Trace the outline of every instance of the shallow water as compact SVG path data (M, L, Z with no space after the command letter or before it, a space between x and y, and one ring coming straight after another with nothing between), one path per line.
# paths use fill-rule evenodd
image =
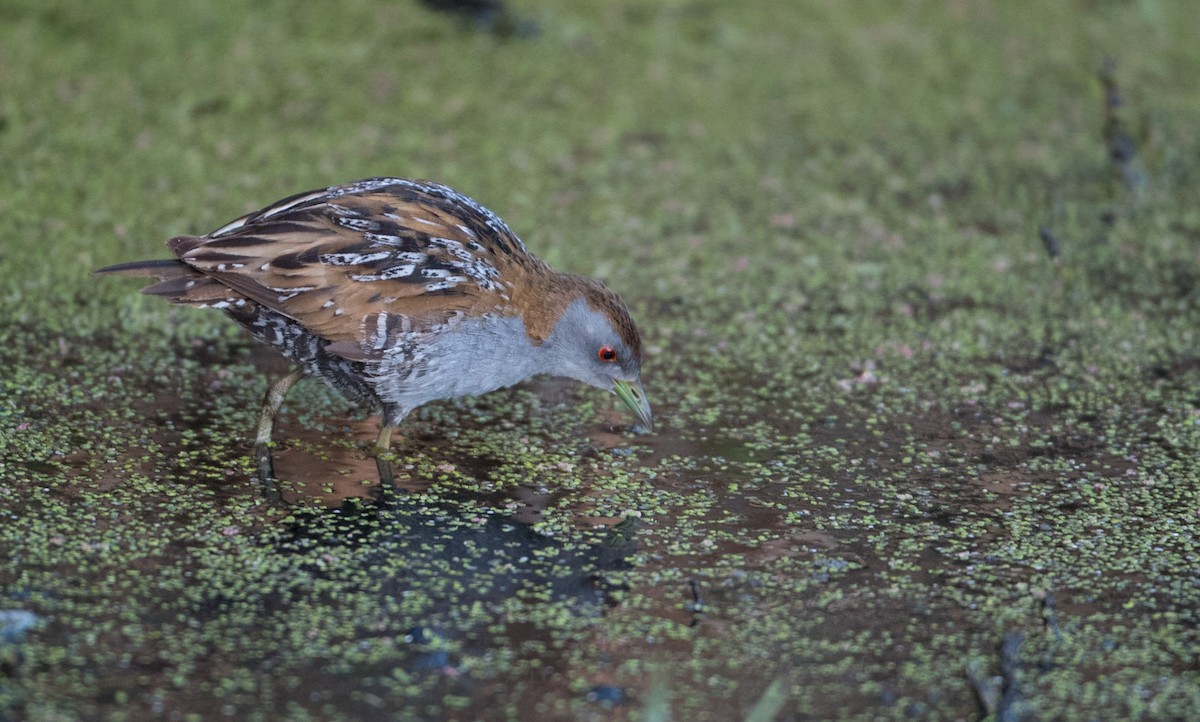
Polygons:
M276 467L284 504L269 504L249 471L248 411L226 413L225 403L154 394L125 425L142 443L28 461L6 493L11 529L23 528L25 542L2 568L5 604L38 616L39 624L7 648L10 709L46 711L55 698L32 700L21 689L46 689L44 674L65 674L54 649L78 659L59 700L86 717L106 717L128 711L169 719L268 716L277 709L294 718L637 719L642 706L666 694L671 707L699 719L726 720L746 714L774 680L782 691L780 718L972 717L992 703L1023 714L1065 678L1099 689L1129 674L1131 635L1192 634L1173 649L1153 644L1158 694L1186 702L1191 692L1170 686L1195 667L1194 634L1176 626L1193 599L1192 570L1105 561L1137 552L1104 528L1113 485L1145 486L1130 455L1114 457L1080 431L1058 427L1054 413L1021 414L1019 422L973 405L893 416L895 425L876 421L865 397L857 414L831 407L808 422L762 418L750 426L719 420L706 428L665 424L654 434L631 435L615 405L569 384L547 381L416 416L396 441L396 488L380 488L368 449L376 421L332 412L340 402L322 392L298 398L330 411L286 411L277 429ZM221 386L253 404L254 393L227 385L278 367L255 351L241 367L237 355L206 359L201 387ZM665 398L657 409L669 421L676 408ZM580 423L579 404L601 404Z

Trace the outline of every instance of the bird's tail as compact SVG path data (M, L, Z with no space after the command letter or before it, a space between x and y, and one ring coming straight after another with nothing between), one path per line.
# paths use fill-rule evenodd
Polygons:
M209 306L224 302L226 306L244 297L178 259L136 261L113 265L96 270L94 274L108 274L157 278L157 282L141 289L141 293L162 297L172 303L199 306Z
M165 280L199 274L180 260L172 259L160 259L129 262L108 266L94 271L95 274L113 274L133 276L147 276Z

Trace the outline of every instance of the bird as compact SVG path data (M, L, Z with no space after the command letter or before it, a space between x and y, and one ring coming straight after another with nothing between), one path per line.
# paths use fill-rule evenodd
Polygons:
M437 182L382 176L295 194L238 218L202 236L181 235L166 241L175 258L127 262L98 269L96 273L155 278L140 291L178 305L220 309L259 341L275 349L292 362L295 369L267 386L254 439L257 474L265 483L273 479L272 434L278 413L291 387L304 375L321 379L356 404L381 413L380 431L372 449L382 482L394 481L388 459L394 429L414 410L430 402L487 393L541 375L565 377L613 392L649 430L653 428L653 415L640 377L644 351L641 335L623 299L600 280L559 271L536 257L497 215L470 197Z

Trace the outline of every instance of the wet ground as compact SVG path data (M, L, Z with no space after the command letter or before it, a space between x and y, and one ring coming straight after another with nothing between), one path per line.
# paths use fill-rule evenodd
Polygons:
M978 376L945 393L895 385L885 363L760 418L729 406L706 424L682 423L681 401L655 397L665 429L633 437L612 401L561 382L545 382L459 404L438 405L406 426L397 490L381 490L365 452L375 428L314 382L300 387L279 429L283 505L270 505L253 479L246 442L213 444L212 439L246 439L261 375L281 367L240 340L159 350L155 358L116 348L95 353L86 374L73 372L75 343L64 339L41 369L46 396L29 395L5 457L4 606L32 614L37 622L5 643L5 698L12 719L188 717L358 719L644 719L648 703L697 719L743 719L758 702L778 713L758 719L977 718L992 710L1017 720L1064 714L1187 719L1197 707L1197 492L1185 449L1198 432L1192 397L1198 364L1139 369L1141 390L1130 398L1089 402L1087 383L1036 357L974 365ZM1105 436L1114 422L1138 429L1134 442L1115 450ZM105 384L82 390L68 380L83 375ZM19 453L37 439L49 445L42 454ZM132 403L119 403L129 385L142 389ZM74 405L49 405L74 388ZM768 380L751 393L770 398Z
M567 3L503 15L504 33L477 17L464 25L410 3L365 1L328 5L0 4L0 207L0 670L0 720L974 720L1200 719L1200 292L1200 218L1197 214L1200 15L1169 3ZM135 294L136 283L87 276L96 266L155 255L164 237L199 232L300 189L377 174L424 176L457 186L499 212L537 253L564 269L604 277L628 300L647 341L644 378L659 426L636 434L615 398L555 379L420 410L395 439L397 488L381 488L366 454L377 424L315 381L296 386L276 430L278 487L256 482L249 443L266 379L287 369L216 313L173 308Z

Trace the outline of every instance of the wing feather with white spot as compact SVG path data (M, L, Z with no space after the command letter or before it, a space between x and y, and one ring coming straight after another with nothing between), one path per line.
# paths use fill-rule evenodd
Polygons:
M512 277L539 263L498 217L468 197L435 183L382 177L297 195L232 222L204 237L186 236L173 239L169 245L182 262L244 297L294 319L315 334L332 342L330 350L355 359L379 358L388 339L399 333L410 333L437 328L465 313L483 313L509 302Z

